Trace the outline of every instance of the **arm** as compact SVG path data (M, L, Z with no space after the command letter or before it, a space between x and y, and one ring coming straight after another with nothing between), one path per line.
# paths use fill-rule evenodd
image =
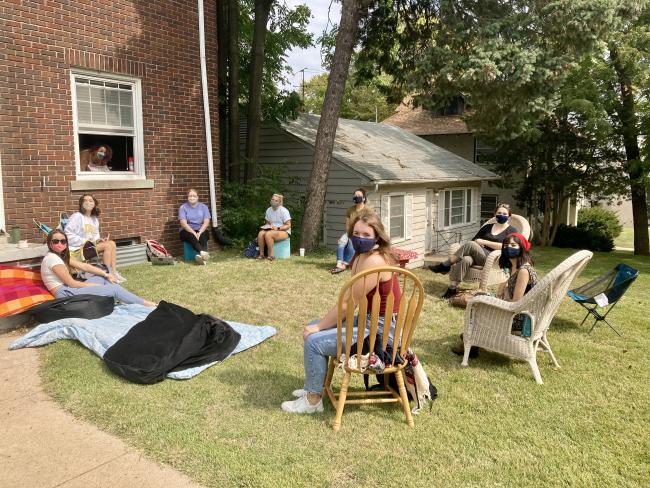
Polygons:
M67 267L63 264L57 264L51 268L53 272L63 283L71 288L81 288L93 286L98 286L95 284L87 283L75 280L71 275Z
M305 339L312 333L336 327L338 316L338 301L320 320L317 324L305 326L303 330L303 338ZM370 275L364 280L360 280L355 283L351 290L353 297L355 303L359 303L362 297L368 294L371 290L377 286L377 275ZM383 266L387 264L382 257L378 255L373 255L368 257L360 268L356 271L357 273L373 267ZM347 299L342 303L342 312L345 316L347 309Z
M71 266L82 271L88 272L106 279L112 283L117 283L116 279L113 275L108 273L102 269L87 263L79 261L71 257L70 262Z
M198 234L202 234L207 228L209 226L210 220L209 218L205 218L202 223L201 227L200 228L197 232Z
M85 235L83 235L82 217L80 213L76 212L71 216L69 221L65 228L65 233L69 243L70 249L78 249L84 244L85 240Z
M277 230L284 231L286 231L290 229L291 227L291 221L289 218L283 225L279 227L277 227Z
M180 224L182 229L185 230L190 233L196 235L197 233L195 230L190 227L187 221L188 220L182 219L184 220L180 220Z
M480 245L486 248L488 248L494 250L501 250L502 248L502 243L500 242L495 242L484 239L476 239L476 242Z
M524 268L520 268L517 273L517 277L513 294L513 296L509 297L509 301L513 301L514 302L520 300L524 296L526 288L529 282L530 276L528 269Z

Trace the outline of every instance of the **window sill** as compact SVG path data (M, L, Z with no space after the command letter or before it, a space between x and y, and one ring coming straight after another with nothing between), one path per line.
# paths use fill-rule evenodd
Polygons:
M87 179L89 180L79 180L71 182L71 190L74 191L97 190L115 190L138 189L150 189L154 188L154 180L148 179L136 179L96 180Z

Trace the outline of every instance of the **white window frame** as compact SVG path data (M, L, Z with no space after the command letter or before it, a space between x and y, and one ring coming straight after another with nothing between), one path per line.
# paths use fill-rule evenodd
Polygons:
M475 187L456 187L452 188L446 188L440 190L438 205L439 205L439 217L438 228L447 230L452 229L469 226L477 222L479 218L478 214L480 213L477 202L479 197L479 189ZM447 192L450 192L450 200L452 191L463 191L463 220L461 223L453 224L451 222L451 204L449 208L449 225L445 225L445 212L447 211L445 203ZM469 205L470 209L470 218L468 222L466 215L468 205L467 198L467 190L471 190L471 200Z
M73 121L76 176L77 180L97 181L128 180L146 180L144 153L142 94L141 79L116 74L74 69L70 71L71 90ZM81 77L93 80L107 82L117 82L131 85L133 89L133 106L134 128L133 144L134 158L134 171L113 171L106 173L82 171L80 165L79 128L77 108L76 77ZM125 134L114 133L109 129L80 133L87 133L112 136L117 135L121 136Z
M392 192L390 193L381 195L380 199L381 203L381 219L385 229L391 239L391 243L394 244L410 240L412 237L412 226L413 204L413 194L406 192ZM404 231L404 236L393 237L390 233L390 210L391 198L394 197L404 197L403 227Z

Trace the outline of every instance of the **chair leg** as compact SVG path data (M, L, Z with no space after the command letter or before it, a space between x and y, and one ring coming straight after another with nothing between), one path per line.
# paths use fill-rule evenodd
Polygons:
M343 380L337 403L336 414L333 424L333 431L337 432L340 430L343 412L344 410L347 393L351 376L351 373L346 371Z
M528 362L532 370L535 381L539 384L543 384L543 381L537 364L536 357L534 356L528 360Z
M408 400L408 397L402 373L401 371L397 371L395 374L396 379L403 409L404 413L406 417L406 421L409 427L414 427L414 423Z
M464 352L463 359L461 365L461 366L466 367L468 366L468 361L471 349L471 345L466 343L464 343Z
M549 353L550 356L555 368L561 368L556 358L553 353L545 333L541 338L540 342L544 345L545 351Z
M324 388L326 389L330 387L334 372L335 366L332 358L329 358L328 365L328 369L325 381L324 382Z

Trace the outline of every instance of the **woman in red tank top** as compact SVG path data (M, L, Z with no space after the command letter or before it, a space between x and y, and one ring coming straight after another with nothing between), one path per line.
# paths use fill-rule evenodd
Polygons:
M282 410L292 413L313 413L323 411L322 392L327 370L328 357L336 355L337 303L320 320L308 325L303 328L304 348L304 361L305 377L304 388L294 391L292 395L298 399L282 402ZM353 275L371 268L395 264L390 249L390 240L379 218L374 211L366 211L357 216L351 224L350 235L356 253L351 265ZM379 290L382 306L382 313L385 309L386 298L392 286L395 298L393 311L398 312L401 294L396 277L390 273L382 273L379 277ZM377 275L369 275L368 279L357 282L351 290L357 302L364 294L371 300L377 287ZM381 335L384 325L381 313L380 328L377 334ZM354 328L354 340L356 340L357 325L355 321ZM391 336L394 323L388 325Z

